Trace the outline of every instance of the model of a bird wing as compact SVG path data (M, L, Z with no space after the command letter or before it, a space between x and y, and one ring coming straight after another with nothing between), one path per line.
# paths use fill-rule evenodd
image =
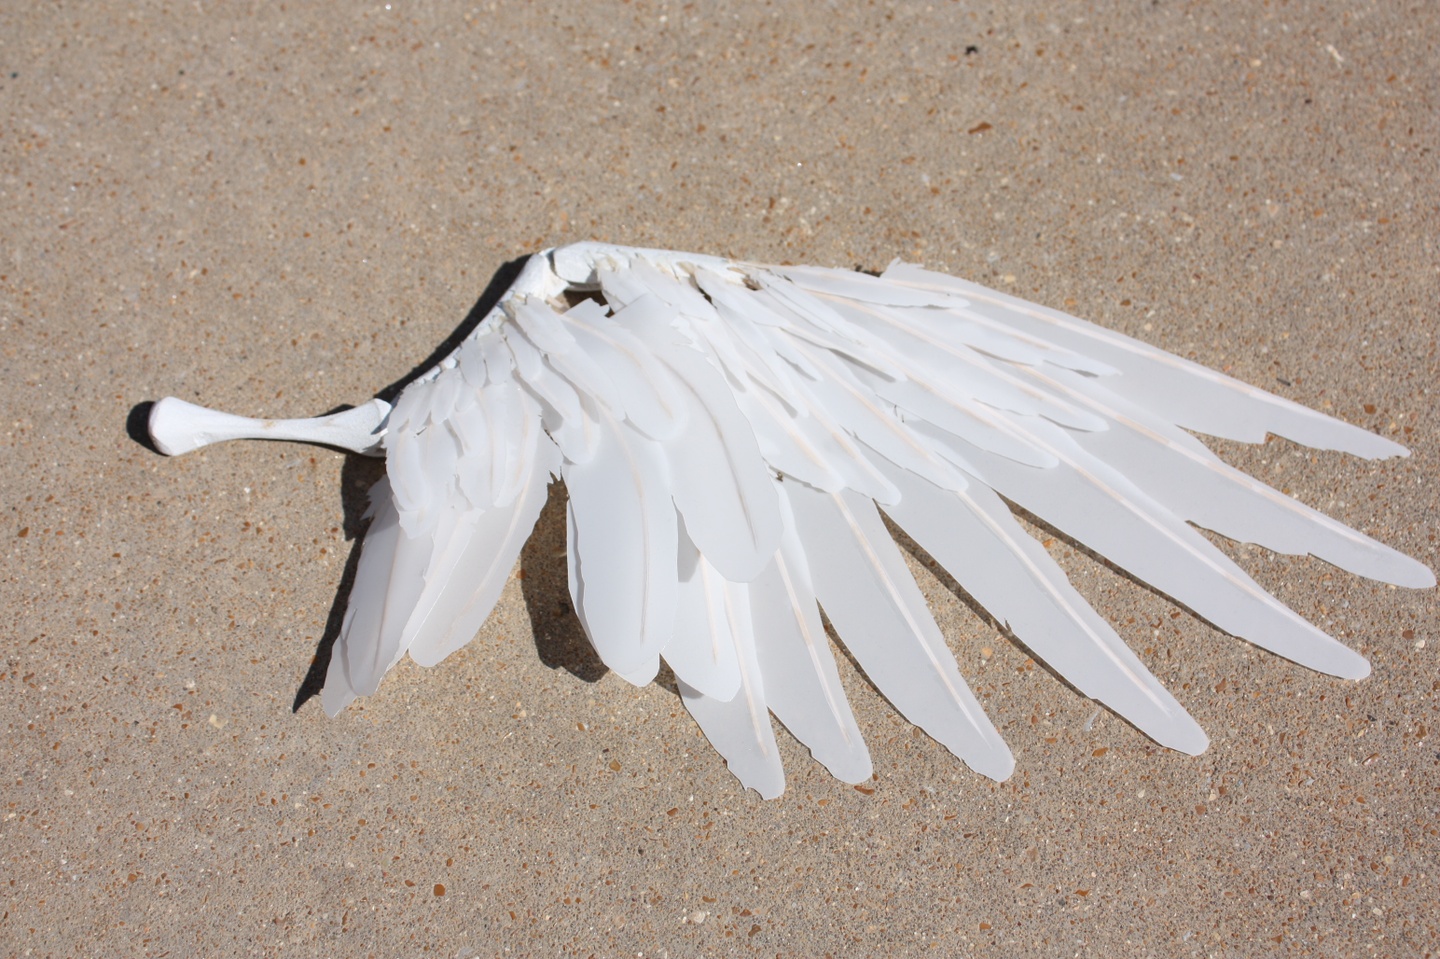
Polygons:
M453 354L402 392L392 409L379 400L335 417L296 421L248 421L167 399L156 404L150 424L157 446L170 454L239 435L299 439L385 453L387 476L376 485L356 579L321 699L330 715L371 692L403 654L429 667L470 641L495 605L556 477L568 487L568 576L575 609L601 660L632 683L650 682L663 659L675 673L686 706L743 783L770 798L784 789L771 713L841 780L857 783L871 775L870 759L843 692L820 610L866 675L897 709L980 773L1004 780L1015 762L967 686L881 515L888 516L1051 669L1164 745L1193 754L1206 749L1206 735L1016 521L1008 499L1228 632L1311 668L1350 679L1367 675L1367 662L1274 599L1194 527L1289 554L1310 554L1358 574L1411 588L1434 586L1430 569L1222 463L1192 432L1256 443L1270 434L1371 459L1406 454L1400 445L1076 318L967 282L897 262L879 277L842 270L754 265L689 254L582 244L537 254L491 313Z

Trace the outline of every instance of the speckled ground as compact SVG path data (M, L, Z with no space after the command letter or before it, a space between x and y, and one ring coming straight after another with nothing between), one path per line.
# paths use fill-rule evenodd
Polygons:
M410 373L459 325L503 263L540 247L586 238L782 261L878 268L902 256L1084 315L1410 444L1411 459L1369 464L1276 442L1222 451L1264 479L1436 566L1440 189L1440 5L1326 3L1093 5L1026 0L988 6L619 3L474 5L396 1L388 4L7 4L0 8L0 491L0 731L0 956L958 955L1053 956L1429 956L1438 952L1440 762L1436 593L1393 590L1305 560L1232 549L1266 587L1371 657L1375 674L1356 684L1313 674L1220 634L1064 544L1050 542L1077 582L1210 731L1214 746L1199 759L1167 752L1048 676L927 572L921 581L965 670L1020 762L1005 785L975 776L847 675L878 778L863 790L833 782L783 733L789 791L772 803L742 792L664 685L635 690L597 667L567 610L555 501L496 614L472 646L429 672L403 663L375 695L331 722L304 690L316 646L335 622L374 463L295 445L235 445L165 460L126 435L135 404L169 394L250 414L307 415L366 398Z

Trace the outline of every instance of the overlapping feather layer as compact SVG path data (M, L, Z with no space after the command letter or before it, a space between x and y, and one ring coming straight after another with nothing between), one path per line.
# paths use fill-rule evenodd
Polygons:
M883 510L1021 641L1078 689L1110 707L1162 744L1196 754L1207 737L1015 520L1004 496L1231 633L1320 671L1359 678L1368 663L1273 599L1190 524L1287 553L1309 553L1362 575L1416 588L1435 584L1428 568L1229 468L1186 431L1257 442L1268 433L1369 458L1405 454L1401 446L1093 325L960 280L897 263L879 278L838 270L738 265L708 258L585 245L547 254L562 280L592 295L573 306L517 288L458 351L399 397L385 433L388 478L378 484L353 594L322 697L329 713L370 692L404 653L429 666L469 641L495 604L556 476L567 483L570 587L576 611L601 660L630 682L649 682L663 657L677 677L685 704L740 779L768 798L784 788L771 713L841 780L857 783L871 775L870 759L843 692L819 609L871 681L901 712L981 773L1002 780L1013 770L1013 758L967 686L879 513Z

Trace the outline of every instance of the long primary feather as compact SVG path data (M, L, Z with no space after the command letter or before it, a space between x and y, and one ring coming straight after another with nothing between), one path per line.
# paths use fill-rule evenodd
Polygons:
M383 477L371 491L370 525L367 530L366 543L374 543L362 552L340 636L333 649L321 703L329 715L336 715L357 696L373 694L382 675L399 656L384 651L382 639L385 607L390 596L392 579L398 579L417 594L422 586L422 569L398 567L399 549L404 540L389 480Z
M785 488L799 535L804 541L818 600L845 644L877 687L903 714L979 772L1002 781L1013 771L1014 759L962 677L917 587L871 502L851 493L828 494L789 483Z
M701 554L682 525L679 536L677 610L674 634L664 648L662 655L677 677L693 689L717 700L728 701L733 698L740 685L740 664L736 654L735 633L753 631L747 585L729 582Z
M1436 575L1425 565L1348 527L1224 463L1190 435L1160 421L1128 401L1080 378L1056 375L1057 385L1073 385L1085 391L1085 399L1117 425L1104 433L1073 437L1083 449L1122 470L1124 474L1176 515L1236 541L1254 543L1280 553L1315 556L1357 574L1411 588L1433 588Z
M699 354L684 347L667 349L660 354L662 362L675 373L687 392L689 430L666 448L674 482L674 500L701 551L716 568L733 581L747 581L754 578L772 557L780 542L781 524L776 492L752 430L718 371Z
M1114 632L1075 591L1048 553L1023 531L1013 515L993 491L976 482L959 491L945 491L920 478L892 471L892 479L903 492L900 502L884 510L985 608L1004 624L1039 657L1082 692L1106 704L1163 745L1195 755L1209 744L1203 731Z
M1023 467L974 447L965 452L982 479L1002 494L1185 605L1224 630L1316 670L1356 680L1369 673L1369 664L1358 654L1323 633L1268 594L1234 563L1200 534L1111 467L1087 453L1055 427L1045 448L1059 459L1057 467L1043 471Z
M904 264L893 264L882 276L903 285L956 293L969 301L971 310L994 317L997 321L1109 364L1125 378L1127 395L1177 425L1209 435L1253 443L1263 442L1269 432L1315 448L1345 451L1368 459L1409 454L1401 445L1243 383L1192 362L1079 319L975 284Z
M751 585L750 598L758 659L764 675L769 678L767 698L771 709L792 734L810 749L812 756L843 782L860 783L872 776L872 761L847 701L821 620L806 556L786 497L780 498L785 534L772 562Z
M562 471L569 493L570 532L569 551L572 568L572 598L601 660L623 675L654 677L659 655L673 633L675 618L677 555L676 513L671 498L669 469L662 446L606 413L601 420L602 437L593 458L587 463L565 465Z

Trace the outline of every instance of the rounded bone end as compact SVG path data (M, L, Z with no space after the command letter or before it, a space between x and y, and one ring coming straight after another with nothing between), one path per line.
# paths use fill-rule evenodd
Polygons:
M220 439L207 429L238 418L187 402L174 397L166 397L156 402L149 415L148 430L155 447L163 454L173 456L192 451Z

